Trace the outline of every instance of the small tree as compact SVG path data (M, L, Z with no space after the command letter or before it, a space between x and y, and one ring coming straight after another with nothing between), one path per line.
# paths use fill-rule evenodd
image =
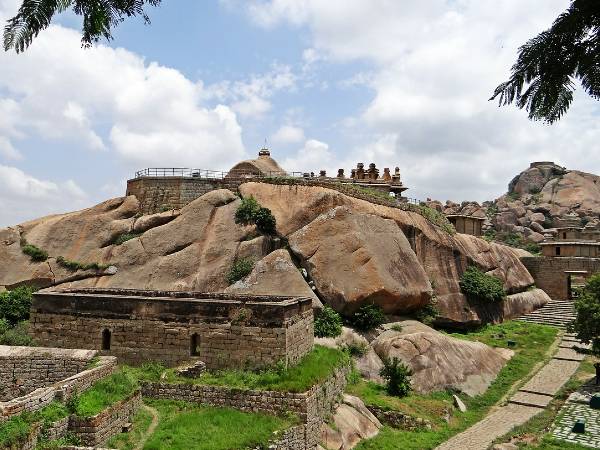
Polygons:
M378 327L386 321L385 314L380 306L373 304L367 304L360 307L353 315L350 319L350 321L353 327L361 331L368 331Z
M404 364L399 358L394 357L391 359L385 358L383 361L384 366L380 369L380 374L386 381L386 389L389 394L393 396L402 397L406 396L412 390L410 376L411 378L412 373L411 369Z
M318 337L336 337L340 335L342 331L342 321L339 314L329 306L325 305L322 310L317 316L314 321L314 334Z
M276 230L276 220L270 209L261 206L254 197L251 196L247 198L243 198L241 204L237 209L235 215L235 222L239 224L248 225L254 224L260 232L267 234L275 234Z
M477 268L473 266L469 266L462 276L459 283L462 291L470 300L489 302L500 302L505 298L506 294L503 287L503 282L494 276L488 275Z
M579 298L575 302L576 319L568 326L570 331L577 333L577 338L583 342L592 344L592 351L596 356L600 356L600 274L596 274L589 278L585 286L581 289Z
M14 289L13 290L0 293L0 319L4 319L10 326L15 326L17 323L28 319L32 300L32 295L35 290L34 288L26 286L22 286Z

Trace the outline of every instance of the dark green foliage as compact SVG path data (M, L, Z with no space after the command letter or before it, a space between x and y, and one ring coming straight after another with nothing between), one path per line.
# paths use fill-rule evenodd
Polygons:
M580 294L575 303L576 317L569 327L569 331L577 333L577 338L586 343L592 343L592 353L600 357L600 274L596 274L589 278L585 286L581 289Z
M539 255L541 253L541 249L540 245L536 243L531 242L526 244L525 244L523 248L527 251L535 255Z
M474 266L469 266L461 277L459 284L463 293L471 300L486 302L500 302L505 298L506 294L503 287L503 282L497 278L486 274Z
M23 442L28 436L30 431L31 423L27 420L26 415L20 414L22 415L13 416L7 421L0 423L0 449L21 448L15 444Z
M235 215L235 222L240 224L247 225L254 224L260 232L267 234L276 234L276 219L268 208L261 207L254 197L250 196L250 197L242 199L241 205L237 209Z
M350 322L353 327L361 331L368 331L378 327L385 322L386 319L383 310L378 305L372 304L367 304L360 307L350 318Z
M28 333L28 321L22 321L13 326L12 327L6 319L0 319L0 345L25 346L31 346L35 345L35 342Z
M384 359L383 362L384 366L380 369L380 376L386 380L386 389L389 395L399 397L405 397L411 390L410 376L412 375L412 372L399 358L395 357L391 359Z
M369 348L367 343L360 341L352 341L345 345L343 349L345 351L351 356L356 357L360 357L366 354Z
M133 373L124 368L119 371L106 378L99 380L89 389L85 391L79 396L75 396L76 400L72 401L68 406L73 413L81 417L89 417L99 413L110 406L126 398L135 392L138 387L138 383Z
M484 234L483 235L483 239L484 239L489 242L495 240L497 234L495 230L491 228L487 230L486 230Z
M249 258L242 258L235 261L232 266L226 278L228 283L232 284L239 280L241 280L252 272L254 265L254 261Z
M520 194L519 194L516 192L509 192L506 197L511 201L515 201L520 199Z
M318 337L336 337L340 335L342 331L342 320L339 314L329 306L325 305L315 318L314 323L314 334Z
M491 100L498 97L500 106L515 103L517 107L527 110L530 120L542 120L548 123L555 123L566 113L572 101L575 88L575 80L578 80L585 91L596 100L600 100L600 2L596 0L572 0L570 7L556 19L549 30L544 31L520 47L517 62L513 65L510 79L500 84L495 90Z
M45 251L32 244L25 243L21 248L22 252L27 255L30 256L31 260L38 262L42 262L48 260L48 253Z
M114 242L114 245L121 245L125 242L138 237L142 235L144 233L136 232L128 232L122 234L118 236L117 237Z
M98 271L101 270L105 270L108 266L108 265L95 262L91 263L80 263L82 262L68 260L61 256L59 256L56 260L58 264L67 269L72 271L83 270L94 270Z
M5 319L12 327L19 322L28 319L32 300L32 295L35 290L34 288L26 286L21 286L9 291L7 291L0 293L0 319Z
M417 311L416 316L417 320L427 325L431 325L439 315L439 311L437 307L437 299L435 294L430 300L424 307Z
M162 0L22 0L22 4L14 17L8 20L4 30L4 49L7 51L12 48L18 53L24 51L38 34L49 26L54 16L69 9L75 14L83 17L82 45L87 48L104 37L108 40L112 40L112 29L127 17L142 16L145 23L149 23L150 19L144 10L144 5L159 6Z

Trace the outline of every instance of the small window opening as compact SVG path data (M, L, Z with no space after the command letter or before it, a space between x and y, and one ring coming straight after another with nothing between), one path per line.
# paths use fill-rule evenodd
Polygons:
M190 355L193 356L199 356L200 353L199 350L200 341L199 336L197 333L195 333L191 335L190 340Z
M110 330L106 329L105 328L102 332L102 350L110 350L111 346L111 334Z
M566 239L567 237L567 233L565 232L563 232L563 239Z
M556 247L555 250L555 254L556 256L560 256L561 252L561 248L560 247Z

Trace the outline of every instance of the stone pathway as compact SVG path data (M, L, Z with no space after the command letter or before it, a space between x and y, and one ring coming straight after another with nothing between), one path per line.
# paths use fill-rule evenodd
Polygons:
M574 302L571 300L550 300L545 306L525 315L521 316L517 320L542 324L551 325L563 328L575 318Z
M550 361L544 366L520 389L510 398L507 405L497 409L479 422L440 445L436 450L486 450L495 439L507 433L516 426L522 425L545 408L554 396L576 371L582 359L582 355L578 354L568 345L575 342L573 334L565 334L561 340L558 350Z
M157 410L145 404L142 404L142 408L144 409L152 415L152 420L147 430L144 432L134 450L142 450L145 444L149 438L154 432L159 422L159 414Z
M596 386L593 381L584 385L577 391L571 394L559 412L551 429L552 436L557 439L593 448L600 448L600 410L594 410L589 407L589 403L591 396L600 391L600 386ZM581 434L572 432L573 426L578 419L585 419L585 433Z

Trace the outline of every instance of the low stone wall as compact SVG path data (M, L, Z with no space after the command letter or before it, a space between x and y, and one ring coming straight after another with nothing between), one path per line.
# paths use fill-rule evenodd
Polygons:
M142 403L141 391L137 391L127 398L111 406L95 416L83 418L75 416L71 416L69 422L69 431L79 438L84 445L93 446L101 445L113 436L121 432L124 425L129 422L132 416Z
M69 426L70 419L68 416L64 418L52 423L48 428L43 431L43 435L46 440L57 440L63 437L67 434Z
M282 435L270 441L267 448L270 450L315 450L320 441L320 435L321 421L313 421L311 423L295 426L283 431Z
M146 397L158 399L177 400L200 403L218 407L230 407L244 411L260 411L268 414L275 415L291 412L297 415L303 423L307 424L313 421L326 419L332 412L335 405L342 394L346 385L346 377L349 372L350 368L345 366L336 369L332 375L322 383L314 386L306 392L298 393L272 391L248 390L219 386L212 386L192 384L175 384L159 382L146 382L142 384L142 394Z
M63 349L34 347L6 346L0 345L0 401L6 401L30 393L34 390L51 385L58 381L69 377L83 370L97 352L92 350Z
M49 404L55 399L65 401L69 399L74 392L81 392L89 387L98 380L112 373L116 367L116 358L112 357L100 357L96 366L81 372L68 378L55 383L50 386L37 389L30 393L24 396L18 397L6 402L0 402L0 422L4 421L13 416L26 411L31 412L41 409Z

